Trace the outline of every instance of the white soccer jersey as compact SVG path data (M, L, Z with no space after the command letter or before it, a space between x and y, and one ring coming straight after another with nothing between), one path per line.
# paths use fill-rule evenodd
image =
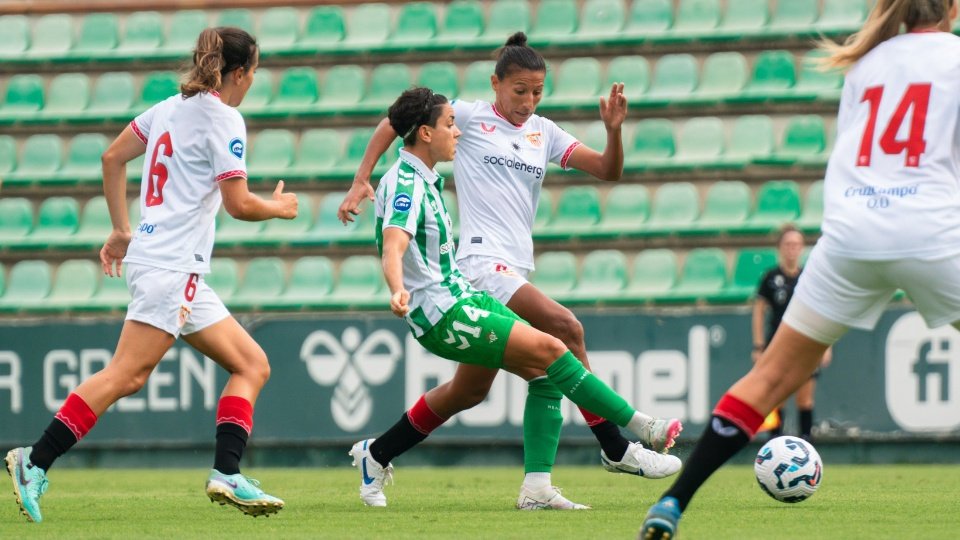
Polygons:
M960 38L945 32L902 34L880 44L857 63L846 76L837 123L837 140L826 172L822 247L830 253L865 260L887 260L905 257L932 259L960 253L960 121Z
M551 162L566 168L569 157L580 143L550 120L533 114L522 126L514 125L501 115L492 104L481 101L474 102L454 101L455 122L461 133L454 162L454 176L458 197L461 231L457 260L472 255L493 256L504 260L513 266L528 270L534 270L532 229L547 164Z
M246 177L245 155L246 129L241 113L221 102L217 93L202 93L187 99L178 94L154 106L134 119L130 125L139 138L147 145L142 176L140 204L141 221L134 231L125 261L171 270L193 273L206 273L210 271L210 261L215 232L215 217L222 201L218 181L233 177Z

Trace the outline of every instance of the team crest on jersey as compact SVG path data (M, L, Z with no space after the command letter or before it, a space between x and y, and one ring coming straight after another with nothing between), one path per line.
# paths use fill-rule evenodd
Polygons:
M239 138L235 138L230 141L229 148L230 152L234 155L239 159L243 159L244 149L244 145L243 141Z
M393 202L393 207L395 211L400 212L408 212L411 207L411 198L408 194L404 193L399 193L395 195Z
M542 148L542 133L538 131L536 132L527 133L526 136L527 141L535 148Z

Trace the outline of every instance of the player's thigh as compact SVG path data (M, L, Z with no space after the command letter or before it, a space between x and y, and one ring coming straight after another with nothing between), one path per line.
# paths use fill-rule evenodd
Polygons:
M901 287L907 294L928 325L933 328L949 324L960 324L960 254L937 260L926 260L906 259L893 263L892 270Z
M484 293L480 293L452 307L435 326L417 339L427 350L446 359L491 369L498 369L502 367L503 355L513 327L520 319L501 304Z
M533 285L528 283L517 290L507 305L515 312L534 327L546 333L560 337L561 330L569 326L580 326L572 312L545 294Z
M205 327L198 331L183 335L183 339L194 348L211 359L231 374L248 372L265 379L269 374L269 366L266 355L262 348L239 323L234 317L228 315L226 318Z

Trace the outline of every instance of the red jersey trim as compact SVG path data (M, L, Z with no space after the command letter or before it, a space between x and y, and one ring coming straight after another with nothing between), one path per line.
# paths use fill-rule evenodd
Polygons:
M131 121L130 124L132 130L135 134L145 145L149 142L146 136L145 136L137 125L135 121Z
M560 164L561 168L567 169L567 162L570 157L574 151L578 147L582 144L578 141L573 142L566 150L561 159Z
M233 170L222 173L215 178L215 182L220 182L227 179L236 177L247 178L247 172L243 170Z
M500 118L504 120L514 127L519 128L523 127L523 124L516 124L512 122L500 113L497 109L495 105L496 104L491 104L491 107L495 115Z

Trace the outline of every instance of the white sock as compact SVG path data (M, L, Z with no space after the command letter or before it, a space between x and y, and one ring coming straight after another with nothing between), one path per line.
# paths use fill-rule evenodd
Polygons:
M536 472L534 473L526 473L523 484L528 488L532 490L542 489L542 488L551 486L551 473Z
M630 431L642 439L647 436L648 430L646 429L649 424L654 421L654 418L643 413L639 412L635 412L633 416L626 426Z

